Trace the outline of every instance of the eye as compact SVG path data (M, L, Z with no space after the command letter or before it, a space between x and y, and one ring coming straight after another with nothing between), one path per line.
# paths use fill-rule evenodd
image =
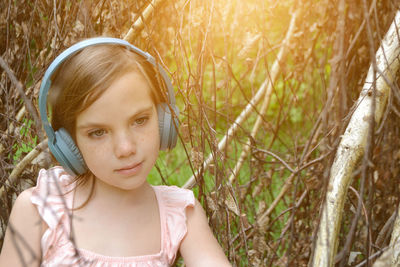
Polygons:
M88 134L89 137L100 137L102 136L107 132L103 129L95 129L97 130L90 131Z
M141 126L139 125L144 125L148 120L149 119L148 116L143 116L145 117L141 117L135 120L135 124Z

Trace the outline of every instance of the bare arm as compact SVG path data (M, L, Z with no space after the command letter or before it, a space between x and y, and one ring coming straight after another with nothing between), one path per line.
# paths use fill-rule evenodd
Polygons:
M40 257L41 253L40 244L41 234L43 229L40 217L36 209L29 199L32 194L32 189L28 189L21 193L16 200L10 216L0 257L0 266L40 266Z
M227 266L231 266L228 261L221 247L214 236L208 224L206 215L200 203L196 199L195 208L187 208L187 223L188 231L180 246L180 252L187 267L191 267L204 266L209 267L216 266L220 267Z

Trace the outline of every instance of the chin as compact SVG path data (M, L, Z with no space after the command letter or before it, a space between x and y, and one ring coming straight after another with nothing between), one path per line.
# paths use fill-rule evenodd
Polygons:
M142 186L146 185L147 181L148 180L144 178L135 177L131 178L129 178L125 181L120 182L122 183L116 184L113 186L116 187L122 190L127 191L135 190L142 187ZM128 181L131 180L132 179L132 181Z

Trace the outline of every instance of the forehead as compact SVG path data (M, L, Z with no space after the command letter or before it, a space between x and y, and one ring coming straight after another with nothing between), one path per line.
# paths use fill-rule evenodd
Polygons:
M158 82L154 80L153 73L151 73L152 67L146 65L146 62L140 61L137 60L138 55L135 56L136 60L130 57L136 53L130 51L128 56L124 58L120 58L117 63L109 61L108 60L104 67L98 67L100 71L90 71L95 74L90 78L94 83L88 87L92 87L91 88L84 100L78 113L86 109L91 105L111 87L116 83L125 77L131 75L135 75L140 76L142 83L147 83L147 88L154 103L159 103L161 98L159 90Z
M78 115L77 120L78 125L84 122L92 121L101 122L107 121L108 122L126 118L126 116L131 115L138 111L148 107L154 106L154 102L151 96L150 87L144 77L139 72L129 72L114 80L111 84L97 99Z

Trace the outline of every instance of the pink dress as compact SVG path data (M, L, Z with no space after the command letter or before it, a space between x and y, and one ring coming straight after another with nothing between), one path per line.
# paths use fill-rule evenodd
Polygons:
M185 207L194 206L195 200L192 191L179 188L175 186L153 186L157 199L160 213L161 231L161 250L158 254L140 256L124 257L114 257L102 255L82 249L76 248L71 240L70 231L70 212L73 202L73 189L75 185L72 181L72 177L60 167L55 167L48 170L42 169L39 173L38 179L31 198L32 203L36 206L41 217L48 226L48 227L41 239L42 257L42 266L98 266L102 267L111 266L168 266L172 265L174 261L181 242L187 231Z

